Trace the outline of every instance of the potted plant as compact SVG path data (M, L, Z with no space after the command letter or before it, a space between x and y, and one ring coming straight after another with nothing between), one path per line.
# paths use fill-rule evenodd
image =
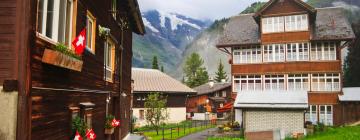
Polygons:
M240 124L238 122L234 122L232 126L233 130L235 131L239 131L240 129Z
M42 58L42 62L64 68L69 69L76 71L81 71L83 63L83 61L81 61L81 57L78 55L77 55L72 51L65 45L60 43L50 49L45 49Z
M73 134L74 136L77 131L81 136L81 137L85 138L86 132L86 131L88 128L88 127L85 122L84 120L77 116L78 117L75 117L72 121L72 128Z
M118 126L119 126L119 124L120 122L116 120L114 116L112 115L107 115L105 121L105 134L113 134L114 132L114 128Z

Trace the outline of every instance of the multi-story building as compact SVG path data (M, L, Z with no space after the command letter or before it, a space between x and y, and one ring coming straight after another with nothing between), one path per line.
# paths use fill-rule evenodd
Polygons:
M157 93L161 94L162 97L166 99L166 110L167 116L166 120L162 120L166 123L178 123L182 121L186 120L186 103L190 95L196 94L196 91L195 91L177 80L162 72L158 70L154 69L132 68L132 79L134 80L133 101L132 99L133 105L132 111L136 121L134 126L138 127L146 125L149 125L146 119L146 112L147 108L145 108L145 103L147 98L149 94Z
M314 124L319 123L323 123L327 125L339 125L343 123L339 107L339 97L342 93L342 80L341 49L347 46L355 37L353 30L344 13L343 9L339 7L319 8L314 8L300 0L271 0L258 10L258 12L249 14L243 14L232 17L225 27L223 35L218 43L217 47L232 56L232 62L231 67L233 92L237 94L236 100L234 106L237 121L241 122L247 132L274 129L279 129L284 130L286 134L293 133L303 133L304 122L309 121Z
M3 121L0 130L0 139L35 140L51 139L55 140L74 139L75 131L71 129L73 120L78 117L84 120L88 128L92 128L98 139L122 139L129 134L130 108L131 76L132 42L132 33L144 34L144 27L138 5L137 0L110 0L106 1L78 0L9 0L0 2L0 82L1 86L0 95L2 115L0 117ZM121 125L115 129L113 134L105 134L105 117L110 114L114 115L116 119L121 121ZM78 40L85 40L85 51L80 55L76 55L71 42L84 30L87 32Z
M215 118L227 118L229 114L230 116L231 107L227 109L223 108L228 104L232 104L233 102L231 86L231 83L227 82L217 82L211 81L205 84L192 88L198 93L195 95L190 96L186 104L188 117L189 119L198 120L203 120Z

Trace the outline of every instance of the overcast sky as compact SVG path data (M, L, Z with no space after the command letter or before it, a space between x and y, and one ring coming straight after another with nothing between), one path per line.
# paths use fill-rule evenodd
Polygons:
M166 12L178 13L186 16L201 19L209 19L211 20L220 19L224 17L229 17L235 15L239 13L251 4L251 3L259 1L269 1L267 0L138 0L140 6L141 12L145 12L149 10L154 10L154 9Z

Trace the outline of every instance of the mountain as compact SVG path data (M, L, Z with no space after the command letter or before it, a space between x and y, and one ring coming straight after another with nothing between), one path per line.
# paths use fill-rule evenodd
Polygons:
M224 27L228 21L229 17L221 20L215 21L209 28L205 30L197 36L195 40L187 46L184 52L182 61L176 70L172 73L170 75L178 79L182 79L183 75L182 67L183 67L185 61L187 56L194 52L199 53L204 60L204 65L207 69L210 77L214 77L217 70L217 67L220 60L223 61L227 74L230 74L230 66L227 61L229 56L217 49L215 46L219 38L223 33ZM346 13L349 19L353 23L359 23L360 19L360 16L356 16L360 14L360 0L309 0L306 2L315 7L321 8L322 7L340 6L346 8ZM247 8L241 12L241 14L252 13L256 12L260 8L266 3L264 2L256 2L251 5ZM343 53L346 54L346 52Z
M143 36L141 36L134 34L133 43L133 67L139 67L150 68L153 56L157 56L160 64L160 66L164 66L165 72L169 71L173 71L179 62L182 58L182 54L188 44L201 32L208 27L212 23L209 21L204 21L184 16L179 14L163 12L155 10L151 10L153 11L148 11L142 14L143 20L146 30L146 34Z

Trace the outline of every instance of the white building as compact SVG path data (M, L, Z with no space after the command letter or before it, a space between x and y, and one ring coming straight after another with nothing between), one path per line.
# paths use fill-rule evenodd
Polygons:
M168 123L178 123L182 121L186 120L186 103L188 99L189 95L197 94L195 91L173 78L158 70L152 69L132 68L132 79L134 80L133 103L133 116L137 119L135 126L142 126L147 125L145 118L146 108L144 108L144 104L146 101L147 95L151 93L158 92L165 96L167 99L167 107L168 119L165 121Z

